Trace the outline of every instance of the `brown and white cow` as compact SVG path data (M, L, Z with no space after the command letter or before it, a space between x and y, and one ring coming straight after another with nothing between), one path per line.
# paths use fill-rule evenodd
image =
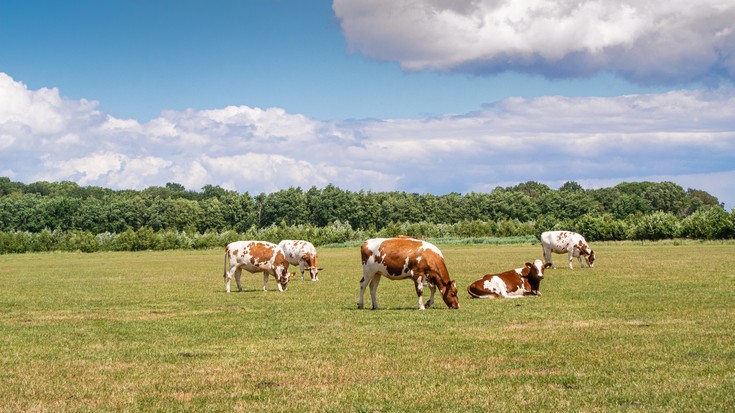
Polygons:
M430 287L431 295L425 307L429 307L433 304L436 287L438 287L447 306L454 309L459 307L456 283L450 279L441 251L431 243L410 237L399 237L397 238L383 238L369 239L362 244L361 251L363 270L363 276L360 283L360 290L358 308L363 309L364 290L369 284L373 310L377 309L376 292L381 276L394 280L413 278L418 299L418 309L425 310L422 297L424 283Z
M594 267L595 253L589 246L583 236L577 233L569 231L548 231L542 233L540 238L543 249L544 258L547 263L551 263L551 252L559 254L567 253L569 268L573 269L573 257L577 258L581 267L585 268L580 256L584 256L585 260L591 269ZM552 268L557 268L552 262Z
M550 263L544 264L541 260L537 259L532 263L528 262L522 267L496 274L488 274L468 285L467 290L470 295L475 298L516 298L528 295L541 295L540 288L540 283L544 276L544 269L551 267Z
M286 290L289 279L288 268L288 263L281 249L275 244L264 241L236 241L227 245L225 249L225 270L224 275L226 286L226 292L230 293L230 284L233 274L237 283L238 291L242 291L240 280L241 272L243 269L251 273L263 272L263 291L267 291L267 285L268 275L272 275L277 281L278 290L282 292Z
M283 240L279 243L279 247L283 251L286 259L291 265L298 265L301 273L301 280L304 281L304 273L305 269L308 269L310 273L312 281L319 281L318 275L318 271L323 269L317 266L317 252L313 244L307 241L301 240Z

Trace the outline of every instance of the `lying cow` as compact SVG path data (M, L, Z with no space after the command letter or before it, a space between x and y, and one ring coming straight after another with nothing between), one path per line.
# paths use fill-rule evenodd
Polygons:
M286 290L289 279L288 266L289 264L280 248L276 245L272 243L263 241L236 241L227 245L225 249L225 270L224 275L226 286L226 292L230 293L230 284L233 274L237 283L238 291L242 291L240 280L241 270L243 269L251 273L263 272L263 291L267 291L267 285L268 275L274 276L278 284L278 290L282 292Z
M527 262L524 267L511 270L496 274L488 274L468 285L467 290L470 295L475 298L516 298L528 295L535 295L540 296L540 283L544 276L544 269L548 268L552 265L549 263L544 264L541 260L537 259L532 263Z
M544 258L547 263L551 263L551 252L559 254L567 253L569 268L573 269L573 257L577 258L581 267L585 268L580 256L584 256L585 260L590 268L594 268L595 255L594 251L590 248L583 236L574 232L568 231L548 231L542 233L540 238L543 249ZM552 262L552 268L556 268Z
M450 279L441 251L431 243L409 237L369 239L362 244L361 251L363 270L363 276L360 283L360 290L358 308L363 309L364 290L369 284L373 310L377 309L376 292L381 276L394 280L413 278L418 299L418 309L425 310L422 297L424 283L430 287L431 295L425 307L430 307L434 302L434 295L437 286L441 292L443 299L447 306L454 309L459 309L456 283Z
M309 270L311 278L311 281L319 281L318 275L318 271L323 269L318 267L317 262L317 253L313 244L307 241L299 240L282 240L278 246L283 252L287 261L292 265L299 265L302 282L304 279L304 273L305 269Z

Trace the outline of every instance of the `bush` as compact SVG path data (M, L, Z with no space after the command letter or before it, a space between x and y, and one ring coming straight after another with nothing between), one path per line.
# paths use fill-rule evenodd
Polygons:
M658 211L649 215L643 215L632 228L631 238L638 240L657 240L674 238L678 233L679 220L671 213Z
M682 220L680 228L680 236L692 239L723 239L735 237L735 226L732 219L732 214L728 214L724 209L718 206L709 206L701 208Z
M93 252L98 251L99 245L95 236L90 231L72 230L61 233L63 234L58 241L56 249L64 251L70 251Z

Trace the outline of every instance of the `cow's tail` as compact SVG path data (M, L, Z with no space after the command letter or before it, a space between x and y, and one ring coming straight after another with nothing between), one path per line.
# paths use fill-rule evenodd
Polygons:
M227 279L227 273L229 261L229 252L227 247L225 248L224 259L224 267L223 278Z

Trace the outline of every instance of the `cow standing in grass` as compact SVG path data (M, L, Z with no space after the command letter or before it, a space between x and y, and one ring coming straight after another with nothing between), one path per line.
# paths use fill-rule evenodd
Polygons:
M298 265L301 273L301 280L304 281L304 273L305 269L309 270L311 278L311 281L319 281L318 271L323 269L317 266L317 252L313 244L307 241L301 240L283 240L279 243L279 247L283 252L287 261L292 265Z
M454 309L459 308L456 283L450 279L441 251L431 243L408 237L367 239L361 246L361 253L363 269L363 276L360 283L360 290L358 308L362 309L365 288L369 285L373 309L377 309L376 292L382 275L392 280L397 280L409 278L413 279L418 299L418 308L423 311L425 308L422 297L424 283L430 287L431 295L425 307L429 307L433 304L436 287L438 287L447 306Z
M263 272L263 291L267 291L267 285L268 275L273 276L277 282L278 290L282 292L286 290L289 279L288 266L289 265L281 249L276 245L272 243L263 241L237 241L227 245L225 249L225 270L224 275L226 286L226 292L230 293L230 285L233 274L238 287L238 291L242 291L240 280L241 272L243 269L251 273Z
M594 252L589 246L583 236L577 233L569 231L548 231L542 233L540 238L543 250L544 259L547 263L552 263L551 256L552 252L559 254L568 253L568 265L571 270L573 267L573 257L577 258L581 267L585 268L581 258L583 256L589 267L593 268L596 257ZM557 268L552 264L552 268Z
M529 295L540 296L540 283L544 276L544 269L551 267L550 263L544 264L541 260L537 259L533 263L528 262L522 267L496 274L488 274L468 285L467 290L470 295L475 298L516 298Z

